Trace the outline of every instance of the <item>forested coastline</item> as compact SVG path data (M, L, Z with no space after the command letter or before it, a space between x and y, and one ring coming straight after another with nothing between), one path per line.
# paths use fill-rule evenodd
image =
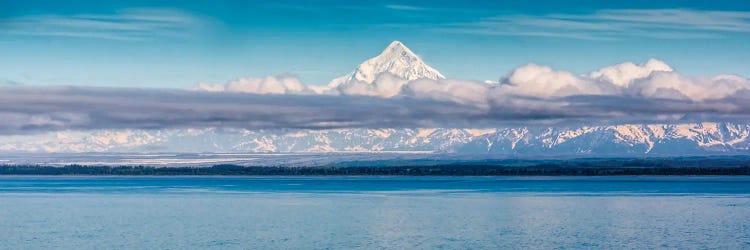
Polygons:
M345 162L327 166L243 166L227 164L204 166L159 167L149 166L91 166L77 165L55 166L31 165L0 165L0 175L109 175L142 176L155 175L159 176L214 175L252 175L267 176L271 175L290 176L335 175L362 175L429 176L606 176L629 175L750 175L750 161L746 157L734 158L727 158L673 158L637 159L591 159L520 161L505 160L499 161L475 161L426 164L424 162L412 165L407 162L399 165L391 162L388 166L380 166L375 162L366 163L358 162Z

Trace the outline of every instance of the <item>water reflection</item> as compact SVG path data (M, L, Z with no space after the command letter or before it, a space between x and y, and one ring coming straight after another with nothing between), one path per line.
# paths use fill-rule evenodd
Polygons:
M231 179L223 180L181 179L103 180L59 179L49 182L25 179L17 182L0 178L0 236L0 249L59 248L203 249L208 248L233 249L260 248L264 249L379 248L412 249L456 248L487 249L528 248L712 248L735 249L750 248L750 201L748 183L742 181L677 184L673 181L629 182L630 190L648 190L632 192L619 181L590 183L558 182L495 183L501 180L450 181L450 185L419 179L346 180L340 183L322 178L265 180ZM689 187L688 192L670 192L670 185ZM596 188L595 184L609 189Z

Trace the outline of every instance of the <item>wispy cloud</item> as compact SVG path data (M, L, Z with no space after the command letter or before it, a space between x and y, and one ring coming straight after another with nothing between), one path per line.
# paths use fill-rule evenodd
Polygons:
M666 39L701 39L725 37L729 33L750 33L750 12L728 11L712 11L677 9L623 9L619 10L602 10L588 14L511 15L506 15L490 17L474 22L449 24L435 29L442 31L488 35L519 36L537 36L595 40L617 40L629 37L642 37Z
M19 86L24 84L18 81L7 79L0 79L0 86Z
M407 11L420 11L427 10L427 8L416 6L406 5L392 4L388 4L390 5L385 5L385 8L394 10Z
M139 9L125 9L112 14L87 14L65 15L32 15L0 20L0 32L18 35L70 37L105 39L116 40L148 40L160 37L182 37L204 24L203 20L183 11L172 9L154 9L143 8Z

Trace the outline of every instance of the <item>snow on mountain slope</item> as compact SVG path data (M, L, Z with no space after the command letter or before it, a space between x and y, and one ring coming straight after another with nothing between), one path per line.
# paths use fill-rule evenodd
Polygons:
M44 136L16 136L12 138L0 138L0 151L47 152L395 152L443 152L521 155L543 154L548 155L697 155L731 153L750 153L750 124L718 123L707 122L688 124L658 124L646 125L636 124L609 126L575 127L510 127L479 130L442 128L424 129L340 129L328 130L256 131L229 129L212 129L196 130L192 129L149 131L111 131L50 133Z
M335 88L343 84L355 81L370 83L374 82L378 74L385 73L389 73L395 76L408 80L414 80L423 78L436 79L446 79L442 74L422 61L421 59L402 43L398 41L393 41L390 45L377 56L365 61L356 68L353 72L335 79L330 82L329 87Z

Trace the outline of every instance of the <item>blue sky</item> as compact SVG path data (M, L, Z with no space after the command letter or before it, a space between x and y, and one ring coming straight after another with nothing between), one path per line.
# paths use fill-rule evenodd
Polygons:
M377 54L394 39L402 41L427 62L448 77L482 80L496 80L515 67L531 62L582 73L622 61L643 61L652 57L664 60L685 75L707 75L731 73L750 77L750 3L743 1L575 1L397 1L358 3L352 1L0 1L0 83L32 85L69 85L155 87L188 87L199 82L221 83L234 78L296 73L307 84L325 84L331 79L349 72L360 62Z

